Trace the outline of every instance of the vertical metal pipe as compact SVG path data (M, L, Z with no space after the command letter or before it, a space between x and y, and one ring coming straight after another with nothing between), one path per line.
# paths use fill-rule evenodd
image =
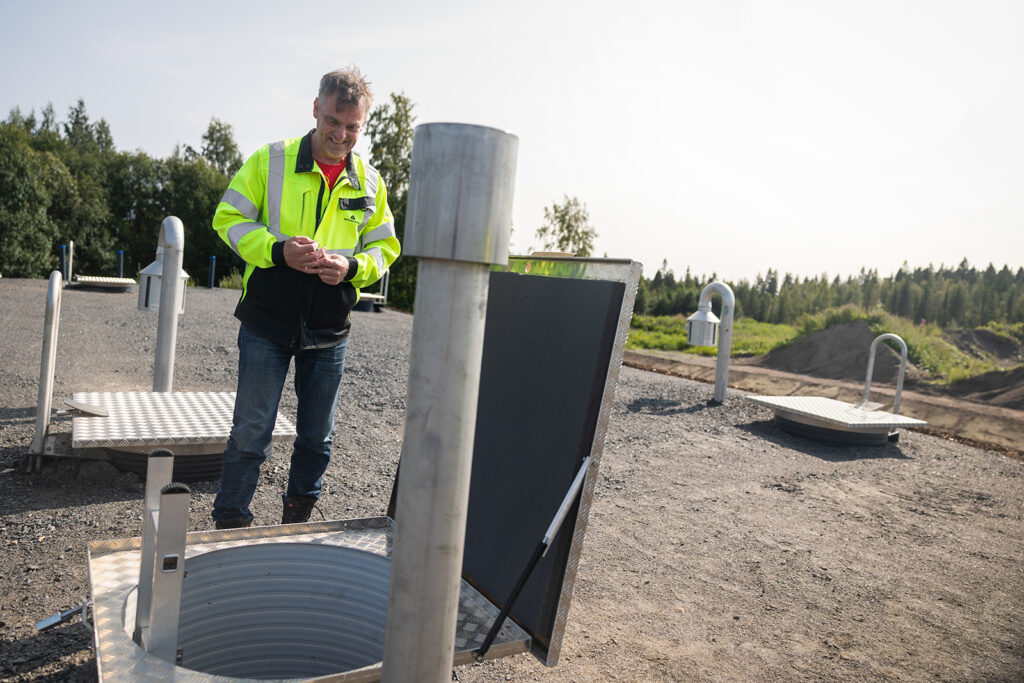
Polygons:
M37 401L35 432L29 451L30 461L33 455L42 454L50 420L54 375L62 289L62 274L58 271L52 271L49 278L44 323L44 333ZM30 470L34 464L30 462Z
M124 269L123 266L123 262L124 252L122 248L117 251L116 270L116 276L119 278L123 278Z
M405 434L401 461L402 483L398 495L382 676L389 683L450 681L460 586L472 454L490 264L507 262L518 138L503 131L477 126L444 123L420 125L415 132L410 184L405 254L420 257L410 369Z
M61 244L58 249L59 261L59 272L61 273L63 281L67 281L67 245Z
M69 240L66 281L69 283L72 282L73 276L74 243L73 240Z
M160 299L153 385L153 392L167 392L172 391L179 302L183 297L181 275L183 268L184 230L182 222L177 217L171 216L164 219L160 227L159 246L163 248L163 261L161 279Z
M212 255L209 257L208 280L208 288L214 288L215 280L216 256Z
M734 294L727 284L715 281L709 284L703 289L699 299L699 303L710 303L712 297L716 292L722 296L721 320L719 330L718 348L714 390L712 402L719 405L724 402L727 386L731 347L731 338L733 325L735 302Z

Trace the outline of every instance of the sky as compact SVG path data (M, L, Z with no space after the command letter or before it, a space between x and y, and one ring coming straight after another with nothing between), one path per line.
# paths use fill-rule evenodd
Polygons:
M539 249L545 207L573 195L586 205L597 236L595 255L639 260L650 278L665 262L672 271L751 280L770 268L801 277L854 275L865 267L890 276L901 267L956 266L965 257L975 267L1024 267L1024 1L1020 0L677 0L673 1L523 0L513 3L401 0L348 6L338 2L63 2L0 2L0 117L18 106L24 114L52 103L60 121L80 97L92 119L106 119L117 147L166 158L179 143L198 147L213 116L231 125L244 156L273 140L302 135L313 126L312 103L322 73L353 63L370 79L378 103L400 92L415 102L416 123L450 121L507 129L519 138L512 252ZM368 136L356 149L368 152Z

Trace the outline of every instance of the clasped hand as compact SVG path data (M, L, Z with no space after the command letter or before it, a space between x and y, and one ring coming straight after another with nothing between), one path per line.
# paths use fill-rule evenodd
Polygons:
M314 240L305 236L296 236L287 240L284 244L284 258L287 265L294 269L307 274L316 275L326 284L333 285L339 284L344 278L348 269L348 261L345 257L335 254L326 253Z

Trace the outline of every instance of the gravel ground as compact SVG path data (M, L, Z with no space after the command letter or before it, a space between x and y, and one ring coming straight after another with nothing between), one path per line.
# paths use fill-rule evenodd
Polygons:
M892 680L1021 680L1024 676L1024 574L1020 564L1024 548L1024 461L909 431L897 443L873 448L834 448L796 439L776 430L767 411L731 393L724 406L708 408L711 386L623 367L559 665L546 669L527 654L455 670L461 681ZM5 680L95 680L96 672L90 632L75 622L36 635L33 622L82 601L89 591L84 547L90 540L136 536L141 530L142 489L138 478L100 462L60 461L31 476L16 469L33 436L46 281L0 279L0 522L0 676ZM325 479L321 508L328 520L383 514L400 450L412 316L356 313L335 433L336 453ZM54 397L80 391L150 390L157 317L135 311L135 293L64 290ZM234 391L237 322L230 316L238 292L190 288L178 334L175 390ZM258 524L276 523L287 472L287 447L278 446L266 464L253 507ZM191 529L207 529L215 482L192 485ZM286 391L281 410L294 418L295 396ZM53 431L70 432L70 419L56 418Z

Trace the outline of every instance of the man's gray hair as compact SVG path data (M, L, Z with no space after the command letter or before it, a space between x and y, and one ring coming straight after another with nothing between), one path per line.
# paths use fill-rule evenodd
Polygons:
M373 97L369 84L355 66L350 66L346 68L334 70L325 74L320 81L318 96L321 103L333 93L337 95L337 105L341 108L352 106L358 106L360 102L365 100L368 112L372 107Z

